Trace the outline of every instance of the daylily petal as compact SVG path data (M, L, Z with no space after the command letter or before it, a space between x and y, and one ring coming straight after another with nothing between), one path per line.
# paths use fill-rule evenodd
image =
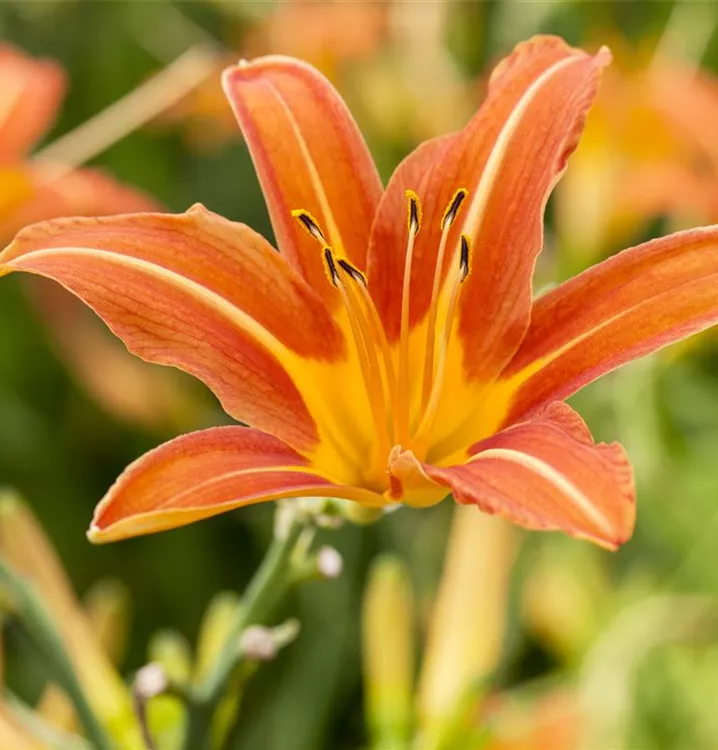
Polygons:
M449 259L454 254L461 231L471 238L471 265L477 270L466 280L459 301L459 334L463 341L463 364L470 379L489 380L497 374L519 345L528 321L531 296L531 277L536 256L541 249L543 210L548 193L564 169L567 157L576 146L587 111L595 95L600 70L611 58L605 49L594 58L554 37L537 37L521 45L492 73L487 101L464 129L445 144L434 146L434 164L423 164L431 150L409 156L409 160L431 173L425 195L421 195L425 218L415 246L410 322L416 323L428 310L443 213L456 189L467 188L470 194L449 238ZM372 280L404 265L400 262L380 259L380 253L403 253L406 225L404 213L392 217L386 204L399 205L398 199L387 190L372 234L384 237L394 232L395 242L371 241ZM395 292L392 307L385 303L380 310L390 334L398 332L400 297ZM395 290L401 289L401 276L393 276L388 283ZM404 189L403 180L395 180L396 187ZM444 275L452 264L447 262L443 269ZM410 170L406 163L399 169Z
M16 228L22 228L16 222L16 214L23 209L24 205L34 197L35 187L30 171L23 164L19 163L0 167L0 239L4 238L8 240L12 237Z
M198 206L183 215L141 214L102 219L70 219L44 223L24 230L0 256L0 274L21 269L56 279L92 307L133 352L150 361L176 366L202 379L214 391L229 414L286 439L297 448L309 450L317 443L317 427L286 368L300 367L304 357L329 363L344 353L344 338L314 293L263 238L244 225L229 222Z
M406 190L413 190L423 200L430 197L440 181L442 158L455 136L447 135L426 141L401 162L392 175L378 208L372 228L367 258L367 276L371 293L383 322L389 341L399 339L401 318L401 294L405 265L407 199L405 195ZM430 303L438 246L432 224L425 224L415 242L411 272L410 293L410 325L415 325L427 311ZM436 241L426 241L427 236Z
M57 217L82 215L93 216L155 210L159 208L157 202L141 191L124 185L102 171L93 169L74 170L57 175L53 165L35 163L16 166L0 171L0 241L9 241L15 233L24 227L36 222Z
M360 132L341 98L327 80L311 66L294 59L278 56L268 56L230 68L224 73L224 87L250 150L266 200L279 248L315 289L329 301L335 298L334 292L327 283L321 252L314 241L303 231L291 214L292 209L305 209L315 217L335 251L364 269L370 228L382 190L380 179Z
M567 156L576 148L588 109L595 96L601 69L611 60L606 49L594 57L566 46L561 40L542 38L521 47L493 74L487 103L453 146L451 158L456 181L464 184L472 192L461 229L472 241L471 265L475 270L466 280L460 297L458 335L462 339L465 370L471 379L489 379L497 374L517 348L528 324L531 301L531 282L535 260L543 245L543 213L548 194L566 167Z
M184 435L160 446L142 457L129 466L97 507L89 535L92 541L103 542L170 529L243 506L282 497L313 496L348 497L370 505L383 505L382 497L368 491L334 484L329 478L316 472L306 459L280 440L252 428L230 426L209 429Z
M443 468L415 462L427 481L448 488L459 503L475 505L487 513L500 515L529 529L561 530L570 535L589 539L607 548L616 548L631 536L635 519L635 493L631 469L622 447L617 444L594 444L583 421L569 406L555 402L530 421L518 424L472 446L467 463Z
M0 161L16 158L25 154L49 129L54 119L65 89L65 79L61 68L54 61L33 58L9 44L4 43L0 45Z
M519 350L503 375L499 388L514 392L508 421L534 412L548 402L566 398L588 383L623 364L708 327L718 321L718 226L685 231L626 250L595 266L544 295L535 303L529 330Z
M145 429L178 432L189 429L207 419L204 407L212 407L187 387L176 371L161 367L151 367L130 354L120 341L107 333L101 321L79 300L53 281L37 277L27 278L25 286L35 310L51 335L51 342L56 352L84 393L94 399L107 412L117 419L136 424Z

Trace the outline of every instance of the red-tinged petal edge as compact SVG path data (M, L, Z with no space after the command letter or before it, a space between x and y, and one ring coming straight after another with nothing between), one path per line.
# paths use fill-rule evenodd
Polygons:
M289 261L329 303L336 302L334 291L327 283L322 255L316 243L298 224L291 214L294 209L305 209L315 217L336 253L344 255L359 268L364 268L370 228L382 191L382 185L368 149L347 107L332 86L317 70L298 60L280 56L267 56L230 68L223 75L224 88L250 150L267 203L278 245Z
M595 379L623 364L706 328L718 322L718 225L677 233L624 251L568 281L538 299L533 307L530 328L520 348L502 376L505 385L515 391L506 424L538 411L547 403L567 397Z
M65 77L59 65L51 60L32 58L11 44L3 43L0 47L0 161L21 157L50 129L65 90Z
M175 366L200 378L217 394L227 412L236 419L274 434L301 450L312 450L318 442L317 426L287 369L300 368L304 358L332 361L344 352L344 338L320 301L305 282L263 238L244 225L232 223L198 206L183 215L141 214L99 219L68 219L39 224L22 231L0 256L0 275L19 269L42 275L60 282L95 310L134 353L149 361Z
M447 487L460 504L474 505L484 512L500 515L517 524L534 530L559 530L572 536L586 539L613 550L631 537L635 521L635 491L631 467L621 446L617 444L594 444L583 420L564 403L554 403L531 420L511 427L473 446L467 463L444 468L423 464L419 467L426 481ZM417 462L412 477L416 485Z
M327 476L316 473L306 459L280 440L254 429L234 426L207 429L181 436L147 453L127 468L97 507L88 535L91 541L100 543L153 533L181 526L240 507L283 497L314 496L346 497L366 505L382 505L382 497L364 490L334 484Z

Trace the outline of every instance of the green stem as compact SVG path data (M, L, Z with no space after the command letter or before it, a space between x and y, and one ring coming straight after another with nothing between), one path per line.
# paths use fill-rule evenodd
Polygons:
M292 518L289 526L280 538L275 537L265 557L246 590L239 607L230 633L205 680L196 688L188 707L188 723L184 747L188 750L202 750L208 742L211 722L215 710L223 695L230 678L241 657L239 646L240 638L246 628L259 622L267 616L280 597L285 593L293 579L292 557L306 527L306 520L300 513Z
M19 619L33 642L44 658L46 665L55 681L65 692L72 703L93 747L99 750L112 750L112 744L91 708L65 649L61 638L43 604L31 584L10 567L0 554L0 587L4 589L9 600L12 614Z

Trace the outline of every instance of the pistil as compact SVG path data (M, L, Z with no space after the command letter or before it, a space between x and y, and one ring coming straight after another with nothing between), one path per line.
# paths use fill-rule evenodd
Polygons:
M460 239L459 256L459 262L453 275L442 333L438 341L437 354L437 362L427 406L424 412L419 426L412 439L412 447L420 456L427 449L429 438L437 413L445 376L447 355L452 331L455 320L456 309L460 291L463 283L470 273L470 243L468 237L462 234Z

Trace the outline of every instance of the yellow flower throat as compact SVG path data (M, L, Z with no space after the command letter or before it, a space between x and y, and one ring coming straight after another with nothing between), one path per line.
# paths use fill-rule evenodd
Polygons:
M463 188L456 191L441 218L441 234L434 273L431 298L426 321L426 344L423 367L411 372L409 346L410 322L410 285L415 241L423 223L419 198L415 192L407 190L407 240L401 297L401 322L398 343L390 344L364 274L347 259L338 255L328 242L318 223L310 213L300 208L291 213L313 239L321 245L328 280L338 291L349 325L371 414L375 437L371 458L361 471L366 485L382 492L387 488L387 461L391 450L396 446L412 451L420 459L425 458L430 445L431 434L439 405L447 364L447 352L454 323L460 290L470 271L470 245L468 237L462 234L451 259L446 258L449 233L469 192ZM421 378L421 395L418 409L411 413L410 395L417 378ZM442 282L445 262L450 263L445 286Z

